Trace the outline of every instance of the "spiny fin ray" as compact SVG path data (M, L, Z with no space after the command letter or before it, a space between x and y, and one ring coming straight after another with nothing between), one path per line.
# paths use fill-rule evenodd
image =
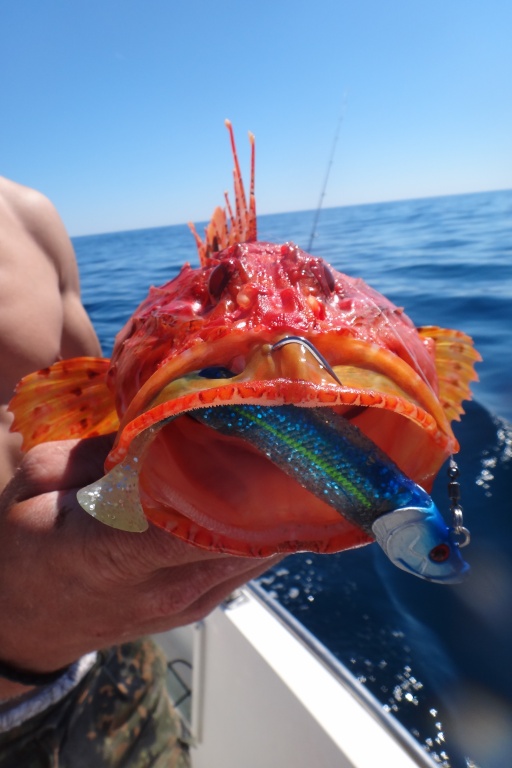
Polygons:
M449 420L459 420L464 411L462 407L462 401L471 399L470 382L479 380L473 366L482 359L474 347L472 339L467 335L459 331L431 326L425 326L417 329L419 334L423 339L430 339L434 341L435 347L435 364L438 375L439 389L438 397Z
M198 248L201 265L206 266L210 258L227 247L236 243L253 242L257 240L257 231L256 208L254 189L255 185L255 142L253 134L249 132L249 139L251 147L251 170L249 200L248 204L243 183L231 121L225 120L229 132L234 164L233 172L235 197L235 212L233 213L227 194L225 192L226 209L216 208L209 223L206 228L204 242L200 237L192 223L188 223Z

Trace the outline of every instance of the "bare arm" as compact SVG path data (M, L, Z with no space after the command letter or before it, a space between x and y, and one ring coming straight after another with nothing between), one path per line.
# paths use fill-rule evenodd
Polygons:
M9 433L11 418L7 406L17 382L28 373L50 365L61 357L100 354L100 346L91 323L80 301L78 271L72 246L58 213L48 199L39 193L0 177L0 489L7 483L20 459L18 436Z
M60 343L60 355L64 357L101 354L100 345L89 318L81 302L78 269L72 245L61 219L53 204L44 196L34 190L30 190L0 178L0 196L4 188L4 200L8 190L11 214L15 228L14 237L16 244L10 243L13 252L17 254L17 259L28 260L33 268L36 261L45 261L54 273L55 283L52 287L59 293L61 314ZM48 276L43 287L50 290L50 280ZM26 274L26 280L30 279L30 274Z

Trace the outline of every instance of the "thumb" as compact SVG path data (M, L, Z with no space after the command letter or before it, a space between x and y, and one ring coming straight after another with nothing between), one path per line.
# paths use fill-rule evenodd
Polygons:
M109 435L78 440L55 441L40 444L31 449L24 457L14 476L5 489L2 495L2 502L13 503L54 491L63 491L75 488L80 488L96 480L104 474L104 462L113 443L114 435Z

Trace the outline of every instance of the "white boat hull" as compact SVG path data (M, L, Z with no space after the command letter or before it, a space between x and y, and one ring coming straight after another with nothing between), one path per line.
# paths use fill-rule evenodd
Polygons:
M215 610L204 622L156 637L167 652L173 670L183 679L183 684L173 676L171 688L183 711L191 734L193 768L373 768L432 768L434 762L413 738L339 662L288 614L256 587L248 587L240 591L237 598Z

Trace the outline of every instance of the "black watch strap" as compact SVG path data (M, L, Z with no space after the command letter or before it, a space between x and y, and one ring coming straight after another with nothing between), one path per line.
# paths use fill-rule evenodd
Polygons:
M44 673L39 673L14 667L0 660L0 677L19 684L29 686L42 686L49 685L57 681L69 668L68 666L52 672Z

